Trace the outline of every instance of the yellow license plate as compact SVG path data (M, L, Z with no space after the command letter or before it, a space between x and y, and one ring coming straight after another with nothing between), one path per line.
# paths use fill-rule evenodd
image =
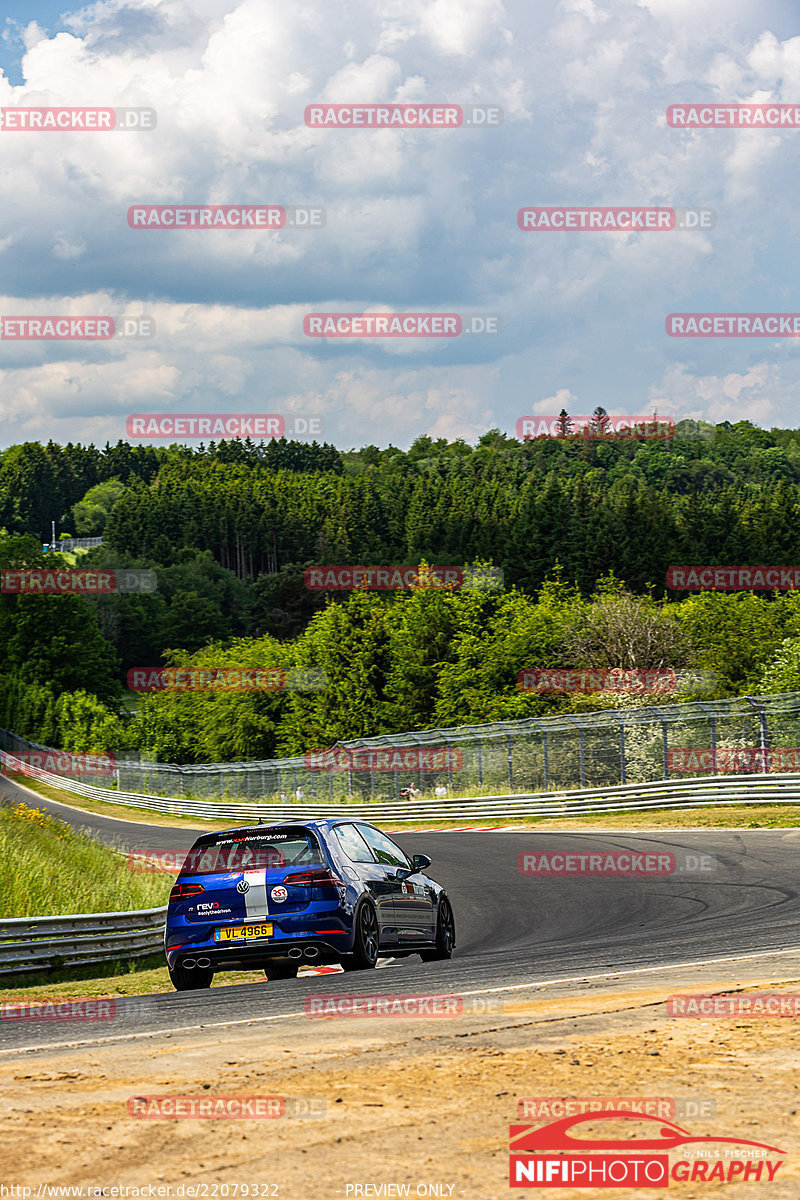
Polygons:
M214 935L214 941L218 943L236 942L254 939L273 937L273 923L262 924L248 925L233 927L227 927L215 930Z

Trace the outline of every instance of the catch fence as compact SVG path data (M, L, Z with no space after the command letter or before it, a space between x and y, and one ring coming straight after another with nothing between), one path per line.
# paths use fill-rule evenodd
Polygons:
M367 803L401 801L410 785L424 797L523 795L732 775L777 774L800 771L800 692L725 700L605 710L454 727L344 741L322 754L250 762L180 765L117 759L115 772L103 779L77 765L71 776L79 782L130 793L186 799L280 803ZM8 752L46 752L46 748L0 729L0 744Z
M47 543L43 545L44 549L54 550L57 552L73 552L78 549L92 549L103 545L104 541L103 537L90 537L86 538L66 538L54 543Z

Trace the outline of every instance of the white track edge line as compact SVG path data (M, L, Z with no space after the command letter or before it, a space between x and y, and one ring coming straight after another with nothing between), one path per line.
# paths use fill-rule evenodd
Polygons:
M745 961L766 957L800 953L800 948L794 947L757 952L751 954L702 959L642 968L633 968L596 974L543 980L527 983L446 993L430 993L438 995L460 996L490 994L512 991L516 992L529 989L578 982L582 983L684 968ZM103 1044L116 1041L125 1041L211 1029L263 1023L307 1016L304 1010L229 1021L211 1022L167 1029L115 1035L100 1039L85 1039L81 1041L52 1043L0 1049L0 1054L26 1053L41 1050L78 1048L82 1046Z

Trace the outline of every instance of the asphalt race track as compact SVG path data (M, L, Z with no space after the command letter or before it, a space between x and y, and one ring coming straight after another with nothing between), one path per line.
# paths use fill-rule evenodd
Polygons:
M591 976L621 970L695 963L714 958L796 948L800 945L800 901L798 897L800 831L719 831L615 833L574 832L407 833L394 836L409 853L427 852L433 860L429 873L447 887L455 913L458 945L451 962L423 964L418 957L388 963L385 968L353 975L335 974L119 1001L113 1036L243 1022L249 1019L299 1015L307 993L461 993ZM675 854L681 867L687 854L689 870L668 876L530 876L517 870L520 852L593 852L610 850ZM40 800L36 804L119 847L183 847L193 839L192 831L109 819ZM32 1045L89 1044L109 1037L110 1029L87 1038L65 1023L45 1022L0 1022L0 1040L5 1049ZM0 795L17 790L3 778Z

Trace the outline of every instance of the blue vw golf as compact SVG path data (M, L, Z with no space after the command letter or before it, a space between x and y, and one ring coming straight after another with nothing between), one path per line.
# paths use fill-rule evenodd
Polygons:
M171 981L178 991L209 987L216 971L263 968L269 979L294 977L302 964L339 963L346 970L373 969L381 953L397 957L419 953L424 960L450 959L456 941L453 911L444 889L424 873L431 860L421 853L410 859L393 840L366 821L329 818L318 820L292 820L201 835L190 851L170 895L164 944Z

